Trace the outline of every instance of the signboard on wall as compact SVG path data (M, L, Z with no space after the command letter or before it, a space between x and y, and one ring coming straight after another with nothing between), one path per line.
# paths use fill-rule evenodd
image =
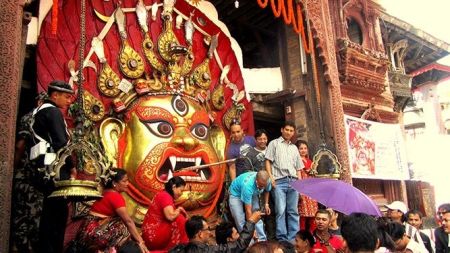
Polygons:
M387 124L370 121L345 115L344 120L345 122L346 134L351 172L353 178L381 179L400 180L405 180L409 179L409 175L404 141L401 132L400 124Z

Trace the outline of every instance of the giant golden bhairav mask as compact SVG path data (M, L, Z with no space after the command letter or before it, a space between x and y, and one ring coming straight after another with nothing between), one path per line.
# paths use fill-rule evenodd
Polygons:
M220 161L217 154L224 150L216 150L212 143L211 137L216 140L221 137L216 132L210 133L210 121L207 111L192 98L175 95L158 95L142 97L135 102L125 114L124 120L125 126L117 140L117 146L113 145L109 150L117 149L117 166L127 169L130 181L130 195L135 199L145 203L146 198L150 199L158 192L164 189L164 183L173 176L180 176L187 182L187 186L178 203L188 211L205 214L212 213L219 196L223 181L225 169L222 165L213 166L195 171L182 169L190 166L214 163ZM104 138L111 138L117 133L111 125L116 124L116 120L106 120L102 129L106 129L103 133ZM222 138L220 146L226 146ZM129 205L133 205L131 199Z
M225 174L225 163L196 170L182 170L193 165L202 165L223 161L229 125L233 118L240 118L243 127L251 135L253 126L251 105L245 96L242 74L228 36L202 12L184 0L113 0L109 1L97 0L86 1L86 13L79 13L79 0L66 0L58 7L61 13L70 13L74 15L59 15L58 23L75 25L59 25L56 36L51 34L52 29L50 14L43 22L37 49L38 85L45 88L52 79L68 80L77 88L76 73L79 62L79 31L75 24L80 24L79 16L86 16L86 42L83 70L83 109L87 118L96 123L106 155L114 166L126 168L131 182L129 190L125 195L128 211L137 222L142 221L148 204L169 178L178 175L186 180L187 186L178 203L192 214L201 214L207 217L216 212Z

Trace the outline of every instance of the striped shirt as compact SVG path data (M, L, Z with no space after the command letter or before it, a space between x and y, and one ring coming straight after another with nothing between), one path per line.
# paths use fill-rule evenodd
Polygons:
M420 235L420 231L416 229L416 228L409 224L405 222L403 224L405 227L405 232L408 237L412 239L425 248L427 248L426 247L422 238Z
M297 178L297 171L303 169L304 165L300 157L299 152L296 146L290 141L285 141L282 136L270 142L267 148L265 156L266 160L272 161L272 174L275 180L288 176Z

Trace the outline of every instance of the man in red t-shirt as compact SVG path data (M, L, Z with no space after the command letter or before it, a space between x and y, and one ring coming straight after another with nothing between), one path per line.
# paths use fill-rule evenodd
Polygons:
M312 250L315 252L331 253L338 252L342 251L343 247L343 242L341 236L332 235L328 230L330 225L331 215L326 209L320 209L316 212L315 219L316 228L314 232L314 237L316 238L316 242L313 246Z

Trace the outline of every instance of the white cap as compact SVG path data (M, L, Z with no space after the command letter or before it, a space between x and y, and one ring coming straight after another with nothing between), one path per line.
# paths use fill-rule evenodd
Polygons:
M384 205L389 209L394 210L398 210L402 212L405 215L408 210L408 209L404 202L400 201L395 201L388 205Z

